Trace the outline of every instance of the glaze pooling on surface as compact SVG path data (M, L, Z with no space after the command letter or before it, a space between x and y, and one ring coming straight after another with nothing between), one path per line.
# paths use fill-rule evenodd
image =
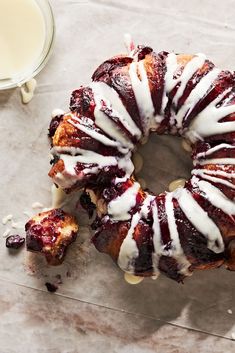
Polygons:
M93 81L89 87L83 87L73 92L71 100L71 113L64 116L66 126L74 128L72 146L62 147L54 140L52 152L63 162L63 169L58 172L52 168L51 175L57 184L66 189L90 184L95 191L99 185L98 200L102 199L102 209L95 224L96 233L94 237L95 246L101 251L109 253L112 242L116 242L111 255L125 272L137 275L149 276L158 274L159 270L179 281L191 274L196 265L206 266L203 262L212 266L216 263L220 264L223 258L224 242L221 227L223 216L228 222L232 222L235 209L231 190L235 188L233 184L235 157L232 135L235 131L235 122L232 115L235 111L231 87L234 81L232 74L216 68L203 54L189 55L177 55L173 53L153 53L149 47L140 47L130 51L128 56L116 57L107 61L98 68L93 76ZM169 133L185 137L192 148L192 157L194 166L191 179L174 181L170 187L170 191L157 196L142 190L140 186L132 177L134 168L131 158L137 143L146 138L151 131ZM199 247L196 260L193 246L188 246L185 235ZM97 179L108 177L101 186ZM109 171L116 167L115 176ZM213 215L219 211L221 219ZM154 81L158 75L158 82Z

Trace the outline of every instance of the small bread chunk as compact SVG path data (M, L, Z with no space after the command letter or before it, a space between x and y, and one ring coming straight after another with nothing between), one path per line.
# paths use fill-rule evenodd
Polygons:
M48 211L40 213L32 218L27 222L25 226L26 234L26 246L28 251L39 252L45 255L48 264L53 265L57 265L61 264L64 258L67 248L76 238L78 230L78 226L74 217L70 215L65 213L62 209L53 209Z

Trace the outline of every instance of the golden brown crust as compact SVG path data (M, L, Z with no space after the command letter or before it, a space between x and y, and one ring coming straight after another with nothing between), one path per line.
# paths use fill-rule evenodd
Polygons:
M68 115L64 115L64 116L59 125L52 139L52 146L58 146L62 147L67 146L65 147L74 146L74 147L78 146L79 140L77 134L77 128L72 125L68 121L71 117L69 114Z

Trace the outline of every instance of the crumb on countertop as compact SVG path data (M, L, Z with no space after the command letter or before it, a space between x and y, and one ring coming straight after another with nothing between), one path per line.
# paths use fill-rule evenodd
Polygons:
M46 282L45 285L48 291L52 293L56 292L58 288L58 286L52 283L48 282Z

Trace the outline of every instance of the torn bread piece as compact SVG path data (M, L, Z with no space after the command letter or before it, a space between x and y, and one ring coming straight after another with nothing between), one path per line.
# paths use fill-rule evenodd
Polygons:
M28 221L25 226L26 234L26 246L28 251L38 252L44 254L48 264L53 265L57 265L61 264L65 256L67 248L71 243L75 241L77 235L78 229L78 225L74 217L66 213L61 209L58 208L37 214Z

